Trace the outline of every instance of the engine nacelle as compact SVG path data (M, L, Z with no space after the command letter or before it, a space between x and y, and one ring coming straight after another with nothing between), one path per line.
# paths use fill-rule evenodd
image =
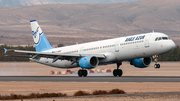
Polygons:
M94 68L98 66L99 62L98 58L94 56L86 56L88 57L84 57L79 60L79 65L81 68L90 69Z
M145 58L135 59L131 61L131 65L135 65L133 66L140 68L144 68L148 67L151 63L152 61L151 57L147 57L149 58Z

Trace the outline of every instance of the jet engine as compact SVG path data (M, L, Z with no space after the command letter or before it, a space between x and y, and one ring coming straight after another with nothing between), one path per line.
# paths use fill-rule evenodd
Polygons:
M98 58L94 56L88 56L86 57L82 57L79 61L79 65L81 68L90 69L94 68L98 66L99 62Z
M148 67L151 63L152 61L151 57L147 57L149 58L144 58L136 59L132 60L130 64L135 66L136 67L140 68L144 68Z

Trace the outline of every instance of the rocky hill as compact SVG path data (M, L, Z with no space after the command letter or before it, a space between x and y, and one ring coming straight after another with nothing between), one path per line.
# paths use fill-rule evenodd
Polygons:
M28 6L33 5L48 4L86 4L84 3L89 4L89 3L92 4L104 4L119 3L130 2L137 1L141 1L139 0L0 0L0 7L5 6Z
M137 34L149 32L153 30L157 32L162 32L168 34L176 43L176 44L180 45L180 0L147 0L141 1L128 3L116 4L55 4L41 5L31 6L9 7L2 7L0 10L1 17L0 15L0 43L9 44L33 44L33 43L29 21L35 19L38 21L43 30L51 44L57 44L61 43L66 45L73 44L77 42L79 43L92 41L124 36L127 35Z

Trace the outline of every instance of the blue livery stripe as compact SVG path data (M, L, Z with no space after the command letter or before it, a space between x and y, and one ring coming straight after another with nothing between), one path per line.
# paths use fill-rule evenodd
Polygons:
M45 51L50 49L54 49L53 48L49 43L47 39L43 33L40 37L40 41L38 45L35 45L36 51L39 52Z
M29 22L35 22L37 20L32 20Z

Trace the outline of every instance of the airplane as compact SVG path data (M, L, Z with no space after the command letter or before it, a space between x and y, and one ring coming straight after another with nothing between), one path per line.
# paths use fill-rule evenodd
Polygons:
M117 69L113 69L113 74L115 77L118 76L122 76L123 72L123 71L119 68L123 61L129 61L131 65L132 65L138 68L145 68L151 65L152 59L156 60L154 67L156 68L160 68L160 64L157 63L158 54L159 55L169 52L175 48L175 44L169 37L169 36L163 33L158 32L154 32L142 34L135 35L116 38L98 41L79 44L55 48L52 47L45 36L45 35L36 20L32 20L30 21L35 48L36 51L28 51L20 50L6 49L4 48L5 52L10 51L21 53L25 53L31 57L29 59L35 62L54 67L61 68L74 68L81 67L81 68L78 72L78 76L80 77L84 76L85 78L88 74L87 69L91 69L95 68L99 65L117 64Z

